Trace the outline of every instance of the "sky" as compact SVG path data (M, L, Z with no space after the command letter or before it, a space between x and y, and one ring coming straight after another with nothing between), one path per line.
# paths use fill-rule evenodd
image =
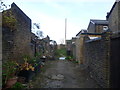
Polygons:
M63 43L65 38L65 18L67 18L67 36L66 34L67 39L71 39L71 38L76 36L77 32L78 34L81 29L87 29L88 25L90 21L90 19L101 19L105 20L106 19L107 11L108 13L111 9L115 1L116 0L3 0L6 4L10 5L13 2L15 2L22 11L32 20L32 23L40 23L40 30L43 31L44 37L49 36L51 40L55 40L59 44ZM37 29L32 29L32 32L35 32L36 30Z

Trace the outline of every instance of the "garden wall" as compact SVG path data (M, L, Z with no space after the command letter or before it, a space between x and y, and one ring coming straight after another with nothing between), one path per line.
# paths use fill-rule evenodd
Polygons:
M105 32L107 33L103 33L101 38L96 39L92 40L88 40L85 42L84 53L85 61L88 68L87 69L91 76L91 77L97 81L97 83L103 87L109 87L109 77L110 71L109 73L109 68L110 64L109 66L110 51L110 41L109 36L110 38L110 32Z

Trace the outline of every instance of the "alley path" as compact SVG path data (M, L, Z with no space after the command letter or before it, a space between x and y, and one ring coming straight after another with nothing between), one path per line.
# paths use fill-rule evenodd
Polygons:
M82 70L80 70L80 67L76 64L75 64L72 62L66 60L62 61L63 60L58 60L56 61L48 61L43 69L45 69L39 74L38 74L32 82L34 88L97 88L99 87L94 80L89 77L87 73L86 73Z

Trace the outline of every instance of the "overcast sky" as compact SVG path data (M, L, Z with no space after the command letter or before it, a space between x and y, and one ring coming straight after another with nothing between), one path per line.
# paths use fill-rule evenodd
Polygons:
M56 40L58 42L56 43L60 43L64 40L65 34L65 18L67 18L67 39L71 39L73 37L82 29L87 29L90 19L106 19L107 11L108 13L111 9L115 1L116 0L3 0L6 4L10 4L13 2L14 2L20 7L27 16L31 18L33 24L34 23L40 23L40 30L43 31L44 35L44 36L49 35L52 40Z

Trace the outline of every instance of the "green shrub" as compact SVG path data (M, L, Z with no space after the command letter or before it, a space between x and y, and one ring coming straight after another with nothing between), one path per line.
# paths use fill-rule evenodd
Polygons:
M56 52L56 56L60 57L64 56L68 56L66 54L66 49L57 49Z
M21 84L23 83L17 82L11 87L14 88L24 88L26 87Z

